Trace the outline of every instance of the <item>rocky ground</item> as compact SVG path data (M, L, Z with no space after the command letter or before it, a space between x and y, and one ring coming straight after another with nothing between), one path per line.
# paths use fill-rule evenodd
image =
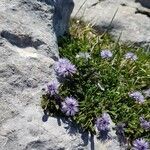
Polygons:
M49 81L55 79L52 66L55 60L59 57L58 55L57 36L63 35L68 30L68 19L73 7L73 4L71 0L64 1L60 0L56 1L46 0L2 0L0 2L0 149L3 150L91 150L89 149L96 150L110 150L114 149L117 150L121 149L115 133L112 129L110 133L111 139L104 142L96 139L96 137L92 138L86 133L78 133L76 128L69 124L57 118L47 118L43 115L43 111L40 105L40 99L42 92L42 90Z
M108 30L117 40L121 35L121 40L124 42L131 42L140 45L146 45L150 46L150 4L149 0L74 0L75 4L74 13L73 11L72 17L76 17L88 22L101 32L101 31L105 31Z

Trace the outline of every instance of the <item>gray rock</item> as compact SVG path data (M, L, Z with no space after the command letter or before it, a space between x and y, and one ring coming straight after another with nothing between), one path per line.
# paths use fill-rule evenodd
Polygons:
M85 21L91 23L91 25L101 32L108 30L117 40L121 34L121 40L124 42L131 42L140 45L150 45L150 10L145 7L142 7L141 3L137 2L134 1L136 0L114 0L116 1L108 0L87 0L85 3L85 0L74 0L75 6L75 8L72 14L72 17L75 17L80 18Z
M0 3L0 149L3 150L87 150L112 149L119 150L120 148L115 131L111 129L110 135L111 139L106 139L105 143L102 142L95 137L91 137L86 133L79 132L75 126L58 118L46 118L40 105L40 98L42 94L42 90L49 81L57 79L56 78L52 67L55 60L59 57L58 55L57 36L63 35L67 31L69 14L73 7L72 3L68 0L69 4L59 1L55 1L56 2L63 4L56 9L54 5L54 1L32 0L1 0ZM59 20L57 13L62 15ZM71 5L72 6L70 10L66 8ZM62 14L66 12L66 16Z

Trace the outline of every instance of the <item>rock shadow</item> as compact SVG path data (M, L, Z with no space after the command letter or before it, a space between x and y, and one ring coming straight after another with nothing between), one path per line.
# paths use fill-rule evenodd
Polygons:
M40 46L46 43L44 43L44 42L38 39L35 41L33 41L32 37L31 37L28 35L17 35L13 33L11 33L8 31L3 30L1 33L1 37L6 39L7 41L13 45L14 45L20 48L33 47L36 49Z
M89 133L89 132L83 130L79 125L75 124L75 122L71 121L71 120L59 117L59 119L57 116L58 125L61 125L61 121L67 125L65 128L67 130L65 131L69 133L68 134L72 135L76 135L77 133L80 134L81 138L83 142L83 143L78 145L78 147L83 147L89 145L90 145L90 149L93 150L95 150L95 148L94 135Z
M43 122L47 122L49 117L47 110L44 110L44 115L42 116L42 120Z
M63 35L68 34L69 30L69 25L71 14L73 10L74 6L74 4L73 0L54 0L54 15L53 22L54 30L57 36L58 37Z
M83 131L83 129L78 125L74 122L66 118L58 117L57 116L57 121L59 126L61 126L61 122L62 122L67 126L63 127L65 128L67 133L72 136L73 135L80 134L81 136L81 138L83 142L84 143L77 146L87 146L88 145L90 140L89 139L89 133L87 131Z
M119 21L113 21L111 22L104 22L100 25L93 25L93 27L97 32L101 34L105 32L108 33L109 31L109 33L114 31L117 30L123 30L123 27L120 22L119 24Z
M100 131L98 136L97 139L98 139L102 142L106 142L106 141L111 139L111 137L109 135L109 130L104 130Z
M74 7L74 3L73 0L37 0L41 2L45 2L47 5L51 5L54 9L53 23L54 31L55 32L57 37L59 37L68 33L69 29L69 27L70 17Z
M150 0L135 0L135 2L139 2L143 7L150 8Z
M124 146L127 142L127 140L125 136L125 129L124 129L126 125L124 124L120 124L116 125L116 127L114 129L116 132L117 137L120 144L120 146Z

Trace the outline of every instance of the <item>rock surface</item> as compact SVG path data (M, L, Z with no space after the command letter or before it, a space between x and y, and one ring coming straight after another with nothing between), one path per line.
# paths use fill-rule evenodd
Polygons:
M121 34L121 40L124 42L130 42L135 43L141 45L150 45L150 9L148 9L148 8L150 4L149 0L136 0L136 3L135 0L114 0L116 1L110 0L74 0L75 4L75 8L72 17L75 17L80 18L87 22L90 22L94 27L100 31L104 31L108 30L112 35L118 39Z
M29 0L1 0L0 3L0 149L3 150L95 150L113 150L111 149L119 150L121 149L117 141L117 137L114 130L111 129L110 135L111 139L106 141L105 143L101 142L96 137L92 138L86 133L79 133L76 127L72 126L71 124L55 118L49 118L43 117L43 112L40 105L40 98L42 93L42 89L50 80L54 80L55 76L52 67L54 60L58 58L58 49L56 36L62 35L67 32L69 13L67 16L66 11L68 13L72 11L73 3L69 0L68 1L68 5L60 0L53 2L55 1ZM63 4L57 8L56 8L55 4L60 3ZM64 12L66 15L63 15ZM71 7L67 7L71 5Z

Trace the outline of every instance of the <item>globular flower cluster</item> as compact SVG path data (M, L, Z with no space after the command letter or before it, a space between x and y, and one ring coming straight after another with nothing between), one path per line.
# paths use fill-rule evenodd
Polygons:
M110 121L111 121L109 114L105 113L104 114L103 112L102 117L98 118L97 117L96 126L98 130L99 131L104 131L109 130Z
M129 52L125 54L125 59L132 60L132 61L136 61L138 58L136 57L138 56L133 53L133 52Z
M145 129L145 130L149 130L150 128L150 121L145 120L144 117L140 117L140 123L141 127Z
M148 150L149 148L149 143L147 142L143 139L138 139L134 141L133 144L133 150Z
M59 85L57 81L53 81L51 82L47 85L48 93L50 93L51 96L56 95L58 92Z
M113 55L111 51L107 49L103 50L102 50L100 54L103 59L107 59L112 57Z
M66 76L71 76L76 73L77 69L76 69L75 65L71 64L71 63L68 59L64 58L62 58L58 60L55 64L54 68L56 72L59 76L68 77Z
M113 57L113 53L108 49L105 49L101 51L100 56L104 59L112 58ZM126 58L124 59L135 61L138 59L137 55L132 52L127 52L129 53L126 53L124 57Z
M137 91L130 93L129 96L130 97L134 99L139 103L144 103L145 100L144 97L141 92Z
M62 112L63 112L68 116L73 116L79 111L78 107L79 105L76 99L72 97L67 97L63 103L62 101Z

